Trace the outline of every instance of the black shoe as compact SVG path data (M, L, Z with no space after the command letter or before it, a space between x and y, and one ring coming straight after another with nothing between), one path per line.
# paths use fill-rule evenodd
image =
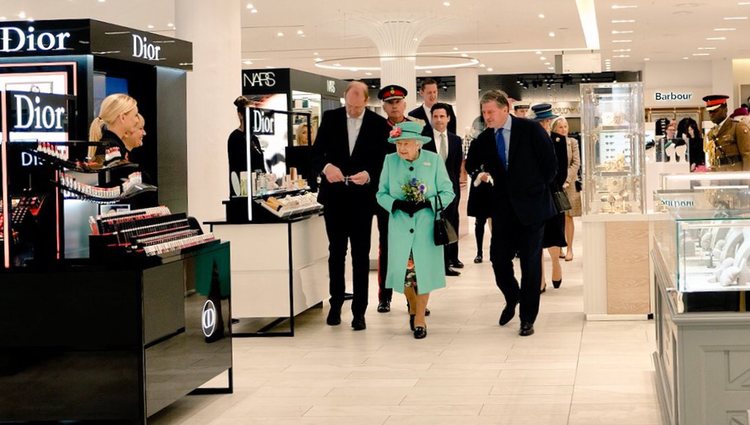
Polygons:
M425 308L425 316L430 316L431 312L430 311L428 308Z
M503 326L512 320L515 315L516 302L511 304L506 304L505 308L502 311L499 321L499 326Z
M457 277L455 276L460 276L461 273L449 267L448 267L445 272L445 275L448 276Z
M416 327L413 333L415 339L422 339L426 337L427 335L426 327L423 327L419 326L417 327Z
M483 256L480 254L476 256L473 261L476 264L478 264L483 262Z
M460 260L456 260L452 262L452 267L455 268L460 268L458 269L464 268L464 262L463 264Z
M345 292L344 295L344 300L351 300L353 299L353 295L354 294Z
M386 300L379 302L377 309L377 312L381 313L385 313L390 312L391 308L390 307L390 301Z
M340 325L341 321L340 312L340 310L334 309L332 308L329 312L326 321L327 325L331 326L335 326Z
M409 325L410 323L410 329L411 331L415 331L415 315L411 315L410 313Z
M529 336L534 334L534 332L533 323L527 322L522 322L521 325L519 333L520 336Z
M556 289L557 289L561 286L562 280L562 279L558 280L552 280L553 287Z
M362 330L366 329L366 324L364 315L355 315L351 323L352 328L356 331Z

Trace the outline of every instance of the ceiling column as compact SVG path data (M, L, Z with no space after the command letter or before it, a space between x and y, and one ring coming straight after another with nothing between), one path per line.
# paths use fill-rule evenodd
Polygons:
M193 71L187 73L187 110L188 206L189 213L200 221L225 217L221 201L229 195L228 177L227 138L231 131L240 125L233 104L234 99L242 94L241 79L241 4L239 0L225 0L217 2L210 2L203 0L175 0L176 37L193 43Z
M479 97L478 69L474 67L469 68L458 68L455 72L456 85L455 90L456 99L455 104L455 112L458 120L456 129L458 134L462 137L467 134L471 134L471 127L474 119L480 114Z

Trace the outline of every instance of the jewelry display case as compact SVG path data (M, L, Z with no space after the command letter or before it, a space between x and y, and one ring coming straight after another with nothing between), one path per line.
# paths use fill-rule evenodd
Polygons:
M750 211L750 172L715 172L711 173L696 173L664 174L660 176L660 189L653 192L654 206L655 212L667 212L673 209L686 210L686 209L719 211L732 210Z
M644 212L644 116L642 83L611 83L609 84L581 84L581 95L583 103L582 132L583 136L584 214L623 214Z

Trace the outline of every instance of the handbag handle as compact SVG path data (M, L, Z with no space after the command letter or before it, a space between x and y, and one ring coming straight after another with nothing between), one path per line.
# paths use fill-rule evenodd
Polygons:
M436 215L444 210L444 209L440 195L438 195L436 196L437 200L438 208L436 212Z

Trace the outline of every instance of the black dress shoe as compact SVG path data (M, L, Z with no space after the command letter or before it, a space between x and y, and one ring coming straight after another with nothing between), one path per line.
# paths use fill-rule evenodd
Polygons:
M344 300L351 300L353 299L353 295L354 294L345 292L344 295Z
M562 279L558 280L552 280L552 283L555 289L557 289L561 286L562 280Z
M482 255L478 255L474 258L473 262L476 264L482 263L483 261L483 257Z
M511 304L506 304L505 308L502 311L499 321L499 326L503 326L512 320L515 315L516 302Z
M463 263L459 260L454 260L456 261L452 261L452 267L455 268L460 268L458 269L464 268L464 263Z
M385 313L390 312L391 308L390 307L390 301L386 300L379 302L377 309L377 312L381 313Z
M428 308L425 308L425 316L430 316L431 312L430 311Z
M529 336L534 334L534 332L533 323L527 322L522 322L521 325L519 333L520 336Z
M427 335L426 327L423 327L419 326L417 327L416 327L413 333L415 339L422 339L426 337Z
M326 321L327 325L331 326L335 326L340 325L341 321L340 312L340 310L331 309L328 314Z
M448 267L445 272L445 275L448 276L454 276L452 277L460 276L461 273L449 267Z
M351 325L354 330L357 331L366 329L366 324L364 315L356 315L353 319Z
M415 315L411 315L410 313L409 325L410 323L410 329L411 331L415 331Z

